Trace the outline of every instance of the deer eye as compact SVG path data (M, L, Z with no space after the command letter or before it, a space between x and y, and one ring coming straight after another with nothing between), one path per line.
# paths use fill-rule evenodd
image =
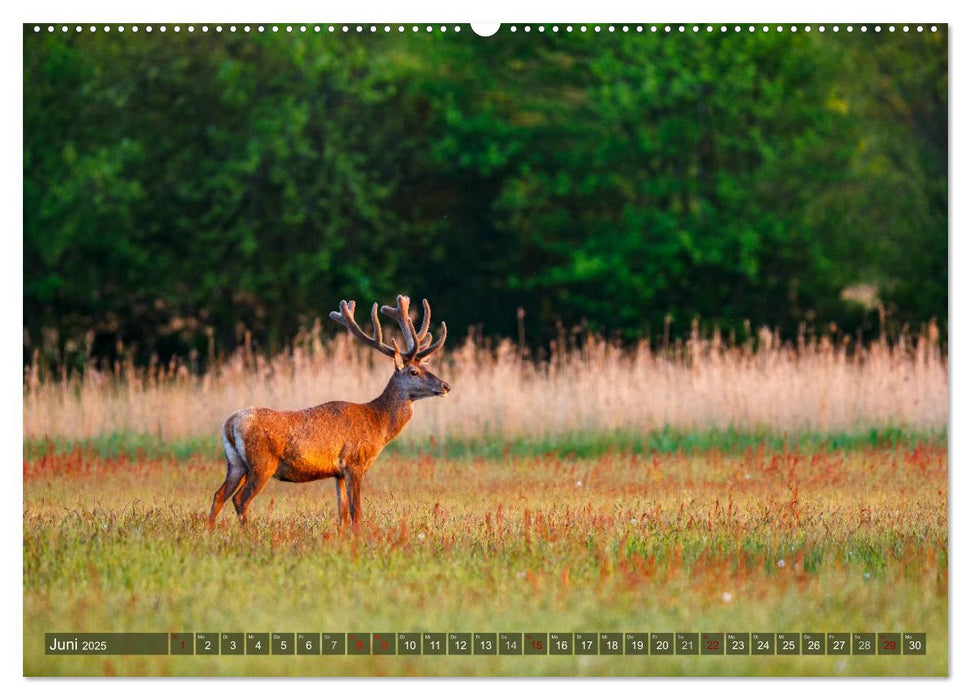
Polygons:
M413 376L415 376L419 375L419 371L415 368L411 368L410 370L410 374Z

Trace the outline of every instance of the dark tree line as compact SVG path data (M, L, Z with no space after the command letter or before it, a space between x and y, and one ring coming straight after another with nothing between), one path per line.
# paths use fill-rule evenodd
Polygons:
M748 320L793 334L800 325L873 333L881 315L890 331L936 319L947 329L947 32L916 34L594 34L404 35L99 33L36 35L30 27L24 34L24 350L110 356L120 342L146 357L235 347L247 331L266 350L275 351L344 298L389 301L400 291L428 298L457 335L476 324L488 335L515 336L520 307L529 342L540 343L577 324L623 339L685 333L693 320L732 331Z

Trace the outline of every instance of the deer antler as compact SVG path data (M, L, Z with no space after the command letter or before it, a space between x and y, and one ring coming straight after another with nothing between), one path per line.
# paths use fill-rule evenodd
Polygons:
M418 359L427 356L439 348L444 341L447 330L443 322L442 329L443 336L436 344L434 348L430 347L433 339L428 333L431 315L430 306L427 299L423 299L423 310L424 308L423 321L421 327L417 334L419 352L416 356Z
M430 306L426 298L422 300L423 310L423 319L419 330L416 329L409 315L410 300L407 296L399 295L397 299L397 307L383 306L380 311L397 322L406 341L405 357L410 360L420 360L430 355L442 346L447 334L447 328L445 323L441 323L442 333L439 339L433 343L432 336L428 333L431 319Z
M342 300L339 306L339 311L331 311L328 317L344 326L362 343L391 357L395 356L397 347L391 347L384 343L382 329L378 317L378 305L375 301L372 307L371 316L374 333L373 337L366 334L355 321L354 314L356 303L353 299L349 302Z
M430 305L426 298L422 302L424 311L422 324L420 329L417 334L417 351L414 355L415 359L420 360L430 355L439 349L444 344L447 334L447 328L444 322L441 323L441 335L438 340L433 343L433 337L428 333L429 329L431 317Z
M421 327L418 334L419 347L424 343L427 346L431 341L430 337L426 339L429 327L431 315L430 306L426 298L422 300L423 308L423 319Z
M447 333L446 323L441 324L442 334L435 343L429 331L431 313L428 301L423 299L424 315L420 330L416 330L409 315L410 301L407 296L398 295L396 307L382 306L380 311L397 322L405 341L405 350L401 351L396 340L392 338L392 345L384 343L383 332L378 316L378 304L374 303L371 310L371 319L373 330L373 336L366 334L354 319L355 301L340 301L339 310L330 312L329 317L347 328L360 342L393 358L397 353L407 360L419 360L429 356L436 351L444 344Z
M404 355L411 359L419 348L421 339L419 335L416 331L409 315L410 305L410 301L409 297L402 295L397 295L397 307L391 307L386 305L381 307L381 312L393 319L398 325L404 338L406 344Z

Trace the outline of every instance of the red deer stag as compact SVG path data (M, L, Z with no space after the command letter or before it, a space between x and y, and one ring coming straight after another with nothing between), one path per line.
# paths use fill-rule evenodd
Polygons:
M330 317L343 325L362 343L394 359L395 370L381 395L365 404L334 401L298 411L285 411L252 407L235 412L223 423L222 436L227 463L227 477L214 496L208 524L211 529L226 500L232 497L241 524L245 525L248 506L272 477L288 482L306 482L333 477L336 481L339 526L342 530L349 519L356 526L361 514L360 490L363 478L384 447L398 435L413 415L413 401L432 396L445 396L452 387L427 369L425 360L444 345L447 332L445 323L441 323L441 335L434 343L429 333L430 309L427 300L423 300L424 316L421 328L417 331L409 315L409 297L398 295L396 307L382 306L381 311L396 322L404 337L406 349L402 352L396 338L390 346L384 342L376 302L371 309L373 336L368 336L354 320L355 302L340 301L339 311L330 312Z

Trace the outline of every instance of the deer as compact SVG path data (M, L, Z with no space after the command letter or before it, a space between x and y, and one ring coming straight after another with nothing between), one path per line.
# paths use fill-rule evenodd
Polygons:
M355 320L355 301L340 301L339 310L330 312L329 317L342 325L362 344L394 359L394 371L382 393L367 404L332 401L301 410L278 410L256 407L242 409L229 416L222 426L222 440L227 466L227 477L214 494L207 528L211 531L226 500L232 498L241 526L246 527L248 507L272 477L285 482L303 483L334 477L337 496L338 530L343 531L349 521L356 530L362 514L361 488L364 477L382 451L402 430L412 417L414 401L435 396L445 397L452 387L429 370L426 360L444 345L447 335L447 325L442 321L440 337L435 341L429 333L431 310L427 300L423 300L424 317L418 330L409 316L410 297L397 295L397 307L381 306L381 312L396 322L404 339L404 350L393 337L390 345L385 342L376 301L371 308L372 335L368 335Z

